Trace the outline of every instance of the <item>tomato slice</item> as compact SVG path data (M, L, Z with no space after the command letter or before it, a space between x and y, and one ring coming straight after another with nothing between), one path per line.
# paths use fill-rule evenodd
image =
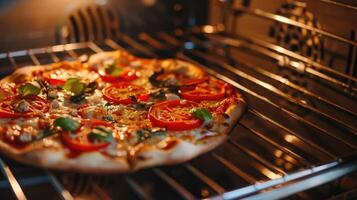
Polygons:
M128 67L120 67L123 68L122 72L118 75L117 76L111 75L106 73L104 68L99 69L98 72L101 77L102 80L106 82L113 83L115 82L126 81L128 82L133 80L137 78L136 70Z
M198 107L198 104L192 101L173 100L171 101L166 101L158 103L154 105L150 108L148 116L153 126L164 127L170 130L189 130L200 127L202 125L203 121L199 119L193 118L190 112L192 109Z
M205 82L209 80L209 77L208 76L204 76L206 77L192 79L188 79L184 80L181 82L181 86L189 86L194 85Z
M214 100L221 100L225 98L226 94L226 84L220 81L211 79L209 81L203 82L198 84L194 86L185 86L180 88L180 95L185 99L191 100L193 101Z
M125 105L133 103L133 100L129 97L134 97L138 99L140 101L145 101L149 99L149 95L148 93L143 87L129 83L125 82L121 82L112 85L104 89L103 94L103 98L106 100L111 102L115 104L125 104Z
M62 140L68 148L74 151L83 152L95 151L106 147L111 143L109 142L93 143L88 137L88 135L92 129L93 128L97 126L104 126L102 127L113 129L113 126L109 123L105 121L92 119L90 120L82 120L81 125L81 126L76 132L72 133L65 131L61 132L61 138ZM72 137L70 134L76 135L77 133L78 137Z
M44 72L42 75L43 79L51 85L56 86L64 85L66 81L66 79L62 78L61 79L61 75L69 73L73 74L76 72L72 70L63 70L59 69L57 70L53 70Z
M0 118L18 118L22 117L26 118L33 117L40 115L40 114L48 112L48 111L50 107L48 103L44 98L37 96L30 96L23 98L21 96L17 95L18 96L11 96L6 98L2 101L0 103ZM27 111L23 112L16 112L15 109L16 104L22 100L27 100L25 101L29 104L29 108Z

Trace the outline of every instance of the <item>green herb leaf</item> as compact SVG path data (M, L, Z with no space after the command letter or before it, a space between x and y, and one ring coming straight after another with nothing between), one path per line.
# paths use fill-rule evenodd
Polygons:
M77 130L80 126L80 123L77 121L67 117L59 117L61 118L57 118L53 123L53 126L57 126L62 128L63 130L68 131L73 131Z
M31 83L24 83L26 84L22 84L18 89L19 93L24 97L30 95L37 95L39 94L41 90L40 87L38 87Z
M111 65L107 65L106 69L105 67L105 71L108 75L109 74L113 76L117 76L121 74L123 70L122 68L117 66L114 64L109 64Z
M198 108L193 110L192 109L191 113L193 117L198 118L205 121L210 121L212 119L212 115L210 111L205 108Z
M153 137L165 136L166 135L166 131L162 130L157 130L143 129L139 129L141 130L137 130L136 132L138 140L138 142L142 142Z
M97 140L102 141L108 142L113 141L113 138L112 131L100 126L96 126L98 127L94 127L92 131L88 134L88 138L93 141Z
M78 78L68 78L63 87L63 89L72 93L75 95L79 95L85 92L86 84L81 82L82 81Z
M54 133L49 126L46 126L43 131L42 131L37 135L35 140L33 141L38 141L50 136L52 136Z

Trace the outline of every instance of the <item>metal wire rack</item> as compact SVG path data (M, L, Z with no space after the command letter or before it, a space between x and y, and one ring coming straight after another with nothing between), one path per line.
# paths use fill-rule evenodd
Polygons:
M5 75L22 66L29 65L42 65L63 60L84 59L90 54L117 49L125 49L139 56L156 58L167 57L174 57L187 60L200 66L216 77L232 84L243 94L249 106L245 114L232 132L230 139L219 148L192 161L181 165L142 170L138 173L108 176L97 176L45 170L21 165L1 156L1 166L0 189L4 197L22 199L52 198L57 199L120 199L194 199L201 198L224 199L275 199L279 198L300 199L353 199L357 197L357 139L355 96L356 88L356 54L357 43L354 38L346 38L294 20L284 16L242 6L231 6L228 1L219 1L226 15L237 16L244 13L301 28L318 33L324 38L339 41L350 47L345 70L340 71L284 47L250 36L239 35L233 31L235 25L222 18L222 24L215 26L194 27L186 35L162 32L152 35L142 32L137 38L116 31L118 38L106 39L101 42L87 42L58 45L42 48L22 50L0 54L0 74ZM308 85L302 85L279 72L283 68L296 72ZM37 191L43 191L38 196ZM324 0L327 4L332 2Z

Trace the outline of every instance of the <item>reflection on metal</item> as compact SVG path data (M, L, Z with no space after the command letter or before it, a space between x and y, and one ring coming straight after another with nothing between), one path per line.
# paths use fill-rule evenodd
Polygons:
M57 31L57 42L67 44L65 43L69 43L82 42L92 40L97 41L101 41L107 38L117 37L117 32L119 29L119 23L118 18L115 12L110 7L106 6L107 0L97 0L96 5L78 9L68 17L67 21L62 24Z
M286 135L284 139L288 142L290 143L294 143L298 140L297 139L294 135Z
M22 189L7 164L6 165L0 157L0 164L3 175L5 176L9 183L11 187L11 188L15 195L18 200L24 200L28 199L26 198L24 193Z

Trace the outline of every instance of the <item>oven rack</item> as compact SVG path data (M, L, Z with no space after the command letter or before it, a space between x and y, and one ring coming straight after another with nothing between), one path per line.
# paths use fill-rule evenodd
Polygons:
M55 62L65 59L86 59L80 55L100 52L104 50L123 49L129 49L132 53L150 57L173 56L196 63L205 68L212 74L230 83L239 89L246 98L249 106L247 113L231 133L232 137L226 144L228 150L235 150L230 156L237 154L245 154L238 157L246 157L250 165L257 168L256 171L241 168L232 157L227 158L222 152L216 150L210 153L208 157L223 166L232 174L240 178L244 184L234 189L227 189L219 183L216 175L205 172L194 163L190 162L180 166L209 188L201 191L199 196L173 176L165 167L147 170L173 190L179 198L188 199L204 198L223 199L234 199L243 197L249 199L270 198L281 198L293 195L301 198L310 195L321 195L320 192L311 192L306 190L342 177L357 170L355 127L318 110L307 107L290 97L282 94L272 85L241 70L215 52L217 41L201 35L190 35L188 41L172 34L164 33L149 37L151 41L145 41L120 33L117 40L108 39L101 43L88 42L59 45L49 47L17 51L0 54L0 59L2 66L9 66L0 68L2 74L8 74L15 69L24 65L37 65ZM85 180L73 187L67 185L62 179L65 173L40 170L42 175L20 179L16 173L16 168L27 168L2 157L1 165L3 174L6 179L2 179L3 186L11 188L17 199L26 199L25 185L35 184L47 180L62 199L73 199L76 195L76 189L78 194L89 192L85 189L89 183L92 190L98 197L111 199L106 188L95 181L87 179L87 175L81 175L74 179ZM323 127L276 103L276 96L317 115L319 120L326 121L347 131L343 136ZM339 109L348 116L357 116L354 111L300 87L295 87L294 84L276 74L260 70L258 73L280 80L289 87L303 91L316 100L326 104L335 109ZM152 199L151 194L138 181L138 177L134 175L118 175L133 193L136 198L143 199ZM250 104L250 99L268 105L280 115L282 113L291 121L307 128L303 130L297 130L283 120L277 120L275 116L270 116L268 112L255 104ZM280 133L273 136L269 134L274 129L260 130L255 124L251 124L255 119L275 127ZM236 140L241 132L250 133L245 139L252 137L251 144ZM258 91L241 84L243 79L257 85ZM157 49L150 45L153 40L170 49ZM275 151L271 150L264 152L254 149L254 144L259 144L261 149L272 147ZM316 134L316 138L307 136L302 132L312 129L311 134ZM266 90L273 94L274 99L267 96L261 90ZM342 147L340 151L328 145L332 144ZM280 158L284 164L273 161ZM253 64L244 63L247 68ZM223 48L227 45L222 43ZM346 194L342 191L340 195Z

